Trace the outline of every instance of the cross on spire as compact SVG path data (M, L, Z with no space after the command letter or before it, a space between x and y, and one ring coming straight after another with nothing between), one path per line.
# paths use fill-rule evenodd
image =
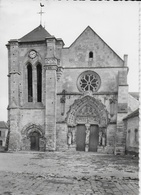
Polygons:
M40 3L40 12L37 13L40 14L40 25L42 25L42 16L45 12L42 11L42 7L44 7L44 5Z

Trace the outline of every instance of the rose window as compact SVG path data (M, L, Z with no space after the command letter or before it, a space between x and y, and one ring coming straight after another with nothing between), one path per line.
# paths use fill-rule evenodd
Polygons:
M78 88L79 90L84 92L86 91L90 91L95 92L99 89L100 85L101 81L100 83L100 78L98 74L92 71L87 71L83 73L79 76L78 81Z

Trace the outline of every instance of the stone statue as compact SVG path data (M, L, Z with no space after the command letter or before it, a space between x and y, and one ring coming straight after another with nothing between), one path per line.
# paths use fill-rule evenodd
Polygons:
M102 137L102 146L105 146L105 140L106 142L105 136L104 134Z
M90 130L88 128L86 131L86 141L85 142L87 146L89 143Z
M99 146L103 145L102 144L102 132L99 132Z
M89 143L90 129L90 124L85 124L86 128L86 133L85 146L85 151L88 151L89 147Z
M68 137L67 135L68 141L68 146L69 148L72 143L72 132L68 132Z

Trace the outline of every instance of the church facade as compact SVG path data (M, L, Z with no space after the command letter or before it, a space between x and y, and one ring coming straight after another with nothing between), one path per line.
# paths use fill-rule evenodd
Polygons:
M122 59L88 26L74 42L68 47L64 47L64 43L62 39L56 38L48 33L41 25L20 39L10 40L7 45L8 50L9 68L9 72L8 76L9 82L9 95L8 118L10 133L9 147L12 149L46 151L61 151L70 150L98 152L116 154L124 154L125 150L125 144L126 134L123 121L122 119L127 115L128 109L128 92L127 75L128 71L127 62L127 55Z

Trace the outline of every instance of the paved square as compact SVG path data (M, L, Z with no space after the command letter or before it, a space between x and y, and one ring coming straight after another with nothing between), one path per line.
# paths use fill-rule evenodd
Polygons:
M88 152L45 152L20 152L16 153L0 153L0 195L94 195L137 195L139 194L138 169L138 158L132 158L128 156L118 156L101 154Z

